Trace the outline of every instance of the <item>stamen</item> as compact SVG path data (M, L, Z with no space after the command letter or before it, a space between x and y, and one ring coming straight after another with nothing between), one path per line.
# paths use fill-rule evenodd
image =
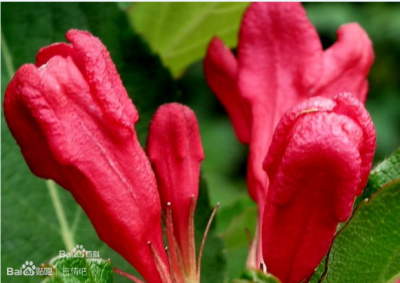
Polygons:
M167 205L165 221L166 229L167 242L171 249L166 248L167 253L169 260L170 270L172 278L177 282L184 282L182 276L183 267L181 259L179 256L179 249L175 239L173 226L172 211L170 202L168 202Z
M172 279L173 283L184 283L184 281L181 275L181 273L179 269L175 269L177 266L176 262L174 263L171 257L171 254L167 246L165 249L168 257L170 268L170 272Z
M155 264L159 274L163 283L172 283L170 275L166 267L160 258L156 251L152 245L150 241L149 240L148 245L152 253Z
M175 247L176 247L175 252L176 250L177 260L178 264L181 275L184 274L184 267L182 253L181 255L180 249L175 237L173 239Z
M125 272L115 267L114 266L113 271L118 274L119 274L132 281L136 283L145 283L145 282L132 275Z
M189 268L190 266L189 274L197 275L196 268L196 256L195 235L195 231L194 218L196 206L196 202L195 197L194 195L191 195L190 212L189 216L188 231L188 236L189 244L188 242L189 258Z
M199 252L198 260L197 265L197 276L200 283L200 276L201 260L205 242L207 235L211 226L212 221L220 205L220 203L217 203L213 211L207 224L206 229L203 236Z
M258 269L260 266L261 261L262 263L262 257L260 245L261 231L260 226L261 228L261 217L259 216L256 227L255 232L254 238L250 245L249 250L248 256L246 262L246 268L249 269Z
M254 239L251 240L251 236L247 229L246 228L248 236L248 237L250 241L249 250L246 262L246 268L249 269L257 269L257 259L258 239L257 235L258 231L258 226L256 226L255 236Z

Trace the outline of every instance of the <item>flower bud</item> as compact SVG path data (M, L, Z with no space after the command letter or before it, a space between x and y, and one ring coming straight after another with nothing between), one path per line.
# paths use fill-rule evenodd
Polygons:
M177 103L169 103L161 106L153 116L150 127L147 147L147 151L157 177L158 187L164 213L168 214L168 209L171 209L173 229L173 233L179 248L182 259L183 268L182 272L184 277L196 278L196 255L194 239L194 212L199 190L200 163L204 158L199 129L196 117L193 111L189 108ZM173 240L169 239L169 244L174 245Z

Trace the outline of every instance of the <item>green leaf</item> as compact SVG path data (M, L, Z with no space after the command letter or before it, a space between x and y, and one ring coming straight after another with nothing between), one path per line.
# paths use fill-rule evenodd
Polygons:
M258 270L245 270L240 279L233 280L233 283L280 283L280 281L274 276L270 274L265 274Z
M361 204L350 221L336 236L328 256L328 269L323 282L331 283L362 282L368 283L387 282L393 282L400 277L400 179L387 185L372 196L369 202Z
M367 200L375 193L386 184L396 179L400 179L400 149L399 149L386 159L380 163L371 171L367 185L362 195L356 199L354 207L356 208L362 201ZM324 258L319 265L317 269L310 280L311 283L317 283L325 271L326 267L326 258ZM338 231L342 226L346 223L341 223L338 228Z
M55 257L48 263L52 266L54 271L52 275L43 280L42 283L113 283L113 268L110 260L105 260L100 258L72 257Z
M232 218L232 220L227 228L222 234L222 236L228 249L231 249L243 246L249 248L249 241L246 235L246 229L253 236L255 230L257 217L257 207L253 206L247 208L238 215Z
M362 195L358 197L355 203L356 206L362 201L369 198L383 186L391 182L396 179L400 179L400 148L386 159L377 165L370 173L369 179L366 187Z
M17 68L26 63L33 63L38 49L55 42L65 41L65 34L68 29L73 28L88 30L100 38L107 47L116 65L124 84L138 109L140 116L140 121L137 125L138 134L143 142L145 138L150 117L158 106L164 102L173 100L175 95L175 85L168 70L162 67L160 59L156 56L151 54L150 50L140 37L130 29L126 14L119 9L115 3L74 3L2 3L1 47L1 83L2 95ZM100 241L88 218L68 192L34 176L28 168L6 124L2 110L1 123L1 134L2 144L1 153L2 167L1 181L2 185L1 200L3 217L1 222L2 236L1 262L3 267L20 268L25 261L32 261L37 266L58 254L60 250L69 250L76 244L81 244L87 249L100 251L100 256L112 259L113 264L120 269L130 273L135 273L134 269L120 256ZM19 276L7 276L6 272L2 272L1 277L2 281L12 283L22 282ZM23 282L39 282L36 277L25 277ZM126 279L117 275L116 282L130 282Z
M400 148L391 155L386 159L376 166L372 171L370 175L370 182L377 188L375 191L383 186L396 179L400 179Z
M201 262L201 282L223 282L226 275L226 260L224 252L224 245L222 239L215 233L216 219L214 218L207 236ZM210 205L207 185L203 177L201 177L199 194L195 214L195 233L197 253L198 254L206 228L213 210Z
M221 38L230 47L235 47L237 44L237 37L241 18L248 3L195 2L185 3L169 3L169 2L157 3L143 2L135 4L129 13L132 19L133 25L137 31L143 35L154 51L160 55L165 66L169 67L175 77L180 75L185 68L191 63L203 57L204 57L207 47L212 37L217 36Z
M249 236L254 238L254 235L257 217L257 209L253 202L251 206L247 206L247 202L252 202L247 197L246 199L241 199L230 207L220 211L222 218L217 219L222 221L230 219L229 225L220 234L225 243L227 256L230 260L228 262L228 275L230 279L236 278L240 275L246 265L246 261L250 245L249 240Z
M311 278L310 277L309 283L318 283L320 279L323 275L325 271L326 260L326 256L325 255L321 262L318 266Z

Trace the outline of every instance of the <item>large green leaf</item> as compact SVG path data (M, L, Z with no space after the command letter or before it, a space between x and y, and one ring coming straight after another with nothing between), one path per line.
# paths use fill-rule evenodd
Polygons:
M386 184L396 179L400 179L400 148L396 151L386 159L380 163L372 170L371 170L369 178L368 183L363 193L356 201L356 206L362 201L369 198L373 194Z
M143 2L134 4L129 11L135 29L143 35L149 43L153 50L160 55L165 65L170 68L174 75L180 75L185 68L191 63L203 57L205 54L207 46L211 39L215 36L221 37L229 47L233 47L237 45L237 38L240 21L244 11L249 3L198 2L180 3L172 3L168 2L158 3Z
M310 277L309 283L316 283L320 282L320 279L323 275L325 271L326 259L326 255L322 260L320 264L319 264L311 278Z
M377 165L371 172L369 178L368 183L362 195L356 199L354 207L358 207L363 201L366 201L383 186L396 179L400 179L400 149L399 149L386 159ZM319 265L312 277L310 282L314 283L319 282L319 280L325 271L326 269L326 258L324 258ZM340 226L340 227L345 224L341 224Z
M175 86L168 71L162 67L158 57L150 54L150 50L130 28L126 15L113 3L2 3L1 14L2 18L2 55L1 59L2 69L2 94L16 69L23 64L34 62L37 49L58 41L65 41L64 34L70 27L88 30L100 38L107 47L121 75L123 82L134 101L140 113L141 119L137 127L140 136L144 139L150 117L158 105L166 101L172 100L175 93ZM28 260L37 265L47 261L61 250L70 250L76 244L82 244L86 249L99 251L102 257L111 259L114 265L127 272L134 273L133 268L121 257L99 240L89 220L68 192L34 176L29 170L19 150L8 129L2 113L1 119L2 155L2 193L1 197L2 221L1 225L2 231L2 282L22 282L19 276L6 276L6 267L19 268ZM25 277L23 282L39 282L37 277ZM118 275L115 282L130 282Z
M372 196L369 202L361 204L350 221L336 236L328 256L328 269L324 278L323 282L331 283L360 282L383 283L394 282L400 278L400 179L387 185Z

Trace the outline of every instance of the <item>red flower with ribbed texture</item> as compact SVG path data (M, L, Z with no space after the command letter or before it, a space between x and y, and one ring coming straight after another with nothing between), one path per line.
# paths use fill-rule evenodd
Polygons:
M262 231L262 244L263 256L268 272L274 274L284 283L297 283L310 277L328 250L339 223L347 220L351 213L355 197L361 194L367 182L375 148L376 139L374 126L368 113L361 102L349 94L340 94L331 99L320 97L312 98L295 107L283 116L276 129L264 165L270 181L264 213Z
M305 11L300 3L259 3L251 3L242 20L236 57L218 38L213 39L209 46L204 63L205 76L210 87L224 106L230 118L237 136L241 142L250 146L247 175L249 195L257 202L259 209L259 226L262 218L269 180L262 168L262 163L267 153L275 127L284 113L307 98L315 96L332 97L338 93L349 92L356 96L360 101L364 102L368 89L367 76L374 57L371 42L364 30L356 23L343 25L337 32L338 40L328 49L324 50L314 27L308 19ZM258 230L247 266L258 267L261 261Z
M177 279L184 279L184 282L198 282L199 274L196 265L196 254L194 238L194 211L198 195L200 172L200 163L204 158L197 120L192 110L179 104L174 103L159 109L154 116L150 125L147 147L147 151L157 177L157 181L164 213L167 217L167 239L170 245L169 253L174 262L182 262L181 266L177 265L180 271L175 282L182 282ZM168 226L172 221L173 227Z
M28 64L20 67L7 88L4 101L4 111L7 123L22 152L25 159L33 173L42 178L54 180L71 193L89 217L100 238L129 261L150 283L199 282L199 270L196 266L193 225L193 215L197 199L200 164L203 154L196 117L190 109L178 104L168 104L159 108L152 122L149 140L151 158L154 162L159 186L148 160L138 141L134 126L138 119L138 114L123 85L108 52L99 39L84 31L70 30L65 37L73 44L57 43L41 49L37 55L36 65ZM159 194L167 217L167 236L171 252L166 253L163 242L161 220L161 206ZM166 202L171 202L172 213L168 208ZM128 276L136 282L143 282L132 276ZM190 274L192 281L185 281Z
M365 100L368 87L366 78L374 57L371 43L367 35L359 25L354 23L344 25L337 31L338 41L324 51L316 30L308 19L300 3L251 3L245 14L240 29L237 57L217 38L210 43L204 63L205 74L208 84L227 110L238 138L241 142L250 145L250 154L248 162L248 187L251 197L262 207L269 182L261 166L270 144L275 127L283 114L298 103L312 96L332 97L338 93L349 92L356 96L361 102Z

